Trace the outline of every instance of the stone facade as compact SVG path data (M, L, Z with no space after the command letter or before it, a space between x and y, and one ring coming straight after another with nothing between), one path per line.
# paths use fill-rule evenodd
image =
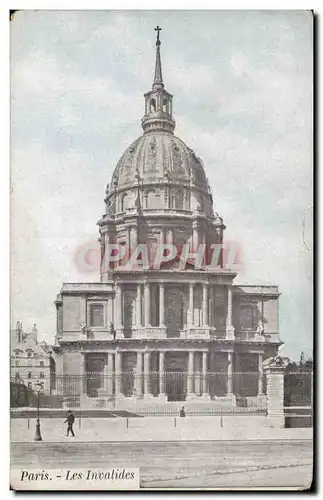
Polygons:
M234 285L234 279L237 273L224 264L222 252L217 266L210 267L211 257L206 251L197 266L192 263L192 256L184 263L178 258L155 267L157 251L163 245L185 246L193 257L201 246L222 245L225 226L222 218L214 211L212 194L200 159L174 134L175 122L172 116L172 96L165 90L161 71L159 39L156 45L156 69L152 90L145 94L145 113L142 120L143 134L123 154L106 189L106 212L98 222L102 257L100 283L64 283L56 301L57 319L56 352L63 375L78 375L80 383L72 390L89 406L96 400L108 405L111 399L121 404L124 399L160 402L182 401L207 402L225 400L235 405L235 397L243 392L249 397L257 399L264 396L263 360L276 354L280 341L278 335L278 286ZM135 249L145 243L149 251L149 265L141 264ZM111 247L117 243L126 250L112 265L106 265L111 257ZM252 383L243 383L243 376L237 378L236 373L254 374Z
M30 389L37 390L37 384L39 383L43 391L49 394L55 391L55 365L52 348L44 342L38 342L37 337L37 329L35 324L31 332L27 333L23 332L22 324L18 321L16 330L11 331L11 349L10 374L12 382L23 384Z

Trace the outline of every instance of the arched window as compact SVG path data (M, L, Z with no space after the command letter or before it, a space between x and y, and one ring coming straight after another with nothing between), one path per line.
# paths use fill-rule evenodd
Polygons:
M150 112L155 112L156 110L156 103L155 99L151 99L150 102Z
M178 210L183 210L184 206L184 196L182 191L178 190L173 193L172 200L172 208Z
M164 113L167 113L168 111L168 102L166 98L163 98L162 105L162 109Z
M93 327L97 327L104 326L104 308L103 304L92 304L90 307L90 326Z

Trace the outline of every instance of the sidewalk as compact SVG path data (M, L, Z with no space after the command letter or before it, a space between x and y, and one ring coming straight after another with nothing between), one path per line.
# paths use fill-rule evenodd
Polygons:
M113 419L95 418L77 419L74 426L75 438L66 437L66 425L63 418L46 418L40 420L43 442L59 442L63 443L78 442L109 442L132 441L219 441L242 440L246 441L261 440L312 440L312 428L298 428L290 429L266 427L266 421L259 417L258 425L255 425L254 420L248 425L244 422L228 417L223 419L221 428L221 419L210 417L188 417L184 418L160 417L145 417L141 419L133 418L117 418ZM11 419L11 442L35 442L36 419L29 419L29 429L28 425L28 419Z

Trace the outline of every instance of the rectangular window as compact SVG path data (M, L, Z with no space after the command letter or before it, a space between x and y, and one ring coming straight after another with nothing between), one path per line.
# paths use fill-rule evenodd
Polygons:
M101 304L92 304L90 308L90 326L95 327L105 326L104 325L104 306Z
M31 389L32 387L32 382L28 382L28 388Z
M40 361L40 366L44 367L42 366L44 366L44 361Z
M242 306L240 307L241 321L241 328L244 329L252 329L254 326L253 307L251 306Z
M28 352L27 355L27 357L30 357L28 358L32 357L32 353L30 352Z
M32 378L32 374L30 371L28 374L28 379L31 379Z
M40 378L44 378L44 372L40 372Z
M15 374L15 378L18 379L20 378L19 373L20 372L16 372Z
M19 366L19 362L20 361L16 360L16 366Z

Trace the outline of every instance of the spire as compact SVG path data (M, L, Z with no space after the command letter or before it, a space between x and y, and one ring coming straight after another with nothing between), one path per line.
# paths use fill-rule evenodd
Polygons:
M163 82L162 75L161 62L160 51L160 47L161 43L159 38L161 29L158 25L155 29L156 32L157 30L156 51L155 74L154 78L153 89L162 88L164 87Z
M154 81L153 80L152 90L144 94L145 100L145 113L141 123L145 134L151 131L160 130L164 132L173 133L175 126L175 122L172 117L172 95L168 93L164 87L162 76L160 49L161 42L160 41L160 33L161 29L158 25L155 29L157 33L156 46L156 57Z

